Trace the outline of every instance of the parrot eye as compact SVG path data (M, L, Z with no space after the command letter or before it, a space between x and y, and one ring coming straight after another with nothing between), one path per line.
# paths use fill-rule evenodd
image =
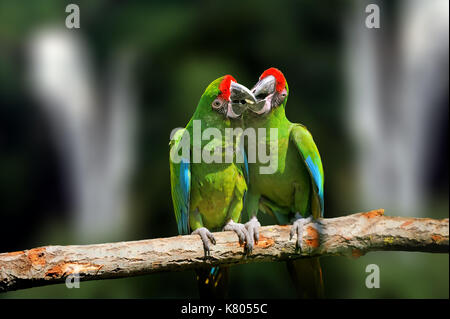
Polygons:
M217 109L221 107L222 103L219 99L215 99L212 103L212 107L215 109Z

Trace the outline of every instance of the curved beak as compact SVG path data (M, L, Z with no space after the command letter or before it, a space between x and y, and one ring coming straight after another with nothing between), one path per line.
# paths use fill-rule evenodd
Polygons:
M252 92L256 98L257 102L249 107L250 110L256 113L262 113L266 102L266 97L274 93L276 85L276 78L272 76L268 76L257 82L253 88L252 87Z
M245 111L247 107L256 103L256 99L253 93L246 87L236 82L232 82L230 86L230 100L231 110L228 110L228 116L235 117L240 116Z

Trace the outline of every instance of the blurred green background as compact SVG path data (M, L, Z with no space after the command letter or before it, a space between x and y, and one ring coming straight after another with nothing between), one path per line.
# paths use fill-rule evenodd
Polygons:
M132 156L133 162L126 190L126 220L113 231L90 240L79 236L73 225L74 201L65 170L64 158L55 144L49 119L28 84L29 52L28 43L35 32L48 27L64 28L66 2L48 0L24 2L0 0L0 251L4 252L54 244L60 245L93 242L134 240L173 236L177 234L170 193L168 141L172 129L186 125L203 91L211 81L225 74L231 74L242 84L252 87L263 70L273 66L283 70L289 84L290 92L287 115L291 121L305 124L313 134L322 156L325 173L325 217L334 217L374 208L385 208L387 214L448 219L448 87L432 102L440 106L438 115L427 127L433 131L434 150L419 169L424 172L421 184L425 198L419 211L400 211L381 201L374 207L363 202L359 183L358 159L363 151L349 128L348 76L346 66L346 26L361 5L354 1L156 1L77 1L81 11L81 29L70 31L84 38L91 60L91 69L99 96L108 95L107 83L112 59L118 52L132 52L131 74L136 101ZM377 252L355 259L336 257L322 258L326 296L330 298L449 298L449 270L448 255L394 252ZM122 279L82 282L80 289L67 289L64 284L0 294L0 298L189 298L198 296L193 272L177 272ZM232 267L229 297L238 298L293 298L295 293L283 263L257 263ZM382 2L383 26L377 35L395 43L401 43L395 31L402 15L401 1ZM367 289L365 267L373 263L380 266L381 284L380 289ZM262 224L272 223L269 217L262 217ZM396 126L396 117L392 117L388 125ZM359 15L366 16L363 6ZM108 110L99 107L100 114ZM395 103L387 106L395 110Z

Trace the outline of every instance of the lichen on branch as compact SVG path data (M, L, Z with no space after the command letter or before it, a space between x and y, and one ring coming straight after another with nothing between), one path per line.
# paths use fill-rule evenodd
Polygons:
M108 243L91 245L49 246L14 252L0 254L0 292L64 282L69 275L77 274L81 280L94 280L127 277L166 271L183 271L211 265L229 265L256 262L281 261L311 256L344 256L359 257L371 251L416 251L434 253L449 253L449 219L412 218L384 216L384 211L380 209L336 218L319 219L305 225L304 235L301 253L295 249L295 239L289 240L290 225L281 226L277 225L260 227L260 238L251 255L246 256L234 232L215 232L216 243L208 259L204 258L202 242L197 235L190 235L126 242Z

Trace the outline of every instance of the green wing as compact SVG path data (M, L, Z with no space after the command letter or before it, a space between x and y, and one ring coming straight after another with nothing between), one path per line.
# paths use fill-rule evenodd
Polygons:
M176 132L169 144L170 148L170 164L171 184L171 188L174 210L178 228L178 233L182 235L190 233L189 217L190 195L191 183L190 160L189 155L185 156L181 155L177 159L174 154L179 154L180 150L186 130L183 129Z
M311 205L312 214L315 219L323 215L324 209L324 191L323 187L324 183L324 176L321 158L312 136L308 130L302 125L295 123L290 132L290 139L296 146L309 172L313 191Z

